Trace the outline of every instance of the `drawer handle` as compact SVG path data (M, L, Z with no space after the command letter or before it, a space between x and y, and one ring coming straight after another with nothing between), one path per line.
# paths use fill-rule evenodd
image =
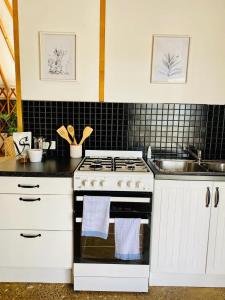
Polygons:
M25 188L39 188L39 185L24 185L18 184L18 187Z
M25 234L21 233L20 236L26 238L32 238L41 237L41 234Z
M31 198L21 198L20 196L19 200L21 201L28 202L40 201L42 199L40 198L33 199Z

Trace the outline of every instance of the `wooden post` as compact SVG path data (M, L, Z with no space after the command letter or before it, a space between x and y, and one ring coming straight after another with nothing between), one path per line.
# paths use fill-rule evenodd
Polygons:
M13 12L12 7L9 1L10 0L4 0L4 1L9 12L12 17L13 17Z
M4 38L6 42L8 48L13 59L13 60L15 59L14 56L14 51L11 43L7 32L2 21L1 16L0 18L0 28Z
M106 0L100 0L100 48L99 67L99 100L100 102L104 102L104 93L105 75L105 23L106 5Z
M18 0L13 0L13 21L14 39L15 59L15 63L16 83L16 98L17 118L17 130L19 131L23 131L23 126L22 107L21 90L21 86L20 67L20 59L19 52L20 54L19 43L19 32L18 13Z

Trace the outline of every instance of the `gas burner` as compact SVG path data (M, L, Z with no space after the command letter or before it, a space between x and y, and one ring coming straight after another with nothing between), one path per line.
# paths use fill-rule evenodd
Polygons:
M102 169L103 166L100 164L94 163L90 165L89 168L94 169Z
M126 158L116 157L115 160L115 171L120 172L149 172L148 167L147 169L146 164L142 158Z
M111 157L87 157L89 156L85 157L82 163L79 168L79 170L84 171L92 171L107 172L112 171L113 167L113 162Z
M100 165L102 164L102 160L100 159L95 159L94 161L93 159L93 164Z
M135 170L136 167L135 164L128 164L127 167L128 170L133 170L131 171Z
M135 163L135 161L133 160L126 160L125 159L124 164L129 165L134 165Z

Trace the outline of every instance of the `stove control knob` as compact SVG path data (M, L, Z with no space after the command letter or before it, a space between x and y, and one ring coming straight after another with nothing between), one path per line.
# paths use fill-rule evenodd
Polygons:
M137 181L135 185L136 185L136 188L143 188L143 185L141 181Z
M123 187L124 183L123 180L119 180L117 183L118 188L119 187Z
M105 181L103 180L102 179L99 183L100 186L103 187L105 186Z
M130 180L128 181L127 182L127 187L132 187L132 181Z
M83 187L87 186L87 182L88 184L87 180L82 180L81 184L82 184Z
M97 181L96 180L92 180L91 182L91 186L94 187L97 185Z

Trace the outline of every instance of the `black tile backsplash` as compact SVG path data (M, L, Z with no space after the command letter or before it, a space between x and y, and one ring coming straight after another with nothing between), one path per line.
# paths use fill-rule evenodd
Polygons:
M23 101L24 129L32 131L33 136L43 136L50 140L56 140L57 144L57 148L56 152L58 156L68 155L69 149L67 142L57 135L56 129L62 125L74 125L78 142L82 136L82 131L85 126L89 125L94 128L93 134L86 141L84 145L86 149L141 150L146 154L148 146L151 145L155 155L163 155L164 153L179 156L187 146L193 146L202 149L204 158L209 159L220 159L225 158L225 137L224 133L225 119L225 106L202 105L186 104L155 104L113 103L79 102Z

